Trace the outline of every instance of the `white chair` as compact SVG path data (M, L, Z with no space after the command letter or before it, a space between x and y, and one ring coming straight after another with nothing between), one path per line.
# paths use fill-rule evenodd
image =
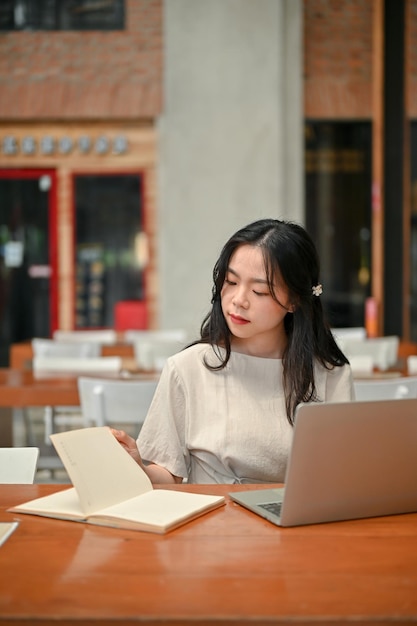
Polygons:
M122 357L116 356L110 356L108 357L83 358L71 357L34 357L33 362L33 369L35 378L40 378L61 376L66 374L79 375L88 373L92 375L107 374L114 374L121 371L123 362Z
M397 365L398 361L400 340L399 336L391 335L393 336L387 336L379 338L375 338L376 341L380 340L381 341L385 341L388 345L388 355L389 367Z
M63 368L67 373L72 365L79 367L88 359L99 359L101 351L100 343L89 341L70 342L43 338L34 338L31 342L33 355L32 366L36 378L55 376L60 374ZM44 412L44 438L46 446L50 447L49 436L53 430L54 420L58 420L60 415L64 421L71 419L75 423L81 419L80 407L58 407L46 406ZM33 431L32 421L27 411L24 411L24 418L28 436L28 441L33 444L36 440ZM42 464L45 462L42 453Z
M154 395L158 380L118 380L98 379L79 377L78 384L81 408L84 420L84 426L104 426L131 425L133 430L132 435L136 437L145 418Z
M364 339L367 337L366 328L364 327L343 327L341 328L331 328L332 332L336 340L339 339L349 338L354 339Z
M374 361L372 356L368 355L360 355L356 356L351 356L349 359L350 364L353 375L355 377L371 376L373 372L374 368Z
M409 375L412 375L417 374L417 355L411 355L407 357L407 371Z
M12 448L0 448L0 484L33 484L36 472L39 454L39 447L14 447Z
M383 371L397 364L398 358L399 336L385 336L385 337L358 339L353 339L346 337L337 339L338 344L349 360L353 357L367 355L373 358L375 367Z
M34 338L31 342L33 354L34 357L54 357L87 358L100 357L101 353L101 346L99 342L85 341L80 341L74 342L52 339Z
M53 339L67 342L92 341L101 344L112 344L117 342L117 332L113 329L94 329L90 330L68 330L70 331L58 330L54 331L53 335Z
M354 380L355 399L359 401L364 400L383 400L392 399L417 398L417 377L400 377L391 379L359 380Z
M69 375L74 375L79 376L87 374L94 376L105 375L114 375L120 372L122 368L122 358L116 356L112 357L82 357L34 357L33 362L34 377L38 379ZM80 407L60 407L46 406L44 413L44 441L47 447L51 448L50 436L58 428L74 428L83 426L83 418ZM49 468L46 459L42 457L42 467ZM56 460L54 454L51 469L56 469ZM30 424L27 429L30 431Z
M161 371L168 357L172 356L181 350L185 346L182 342L176 339L166 339L156 337L138 340L133 343L135 359L138 368L147 371Z
M126 341L132 343L134 348L135 361L139 369L161 371L167 358L184 348L187 343L188 337L188 332L184 329L158 329L156 330L126 330L124 336Z
M175 340L186 345L188 333L185 329L157 329L155 330L126 330L124 333L124 338L126 342L134 343L139 341L156 339L169 340Z

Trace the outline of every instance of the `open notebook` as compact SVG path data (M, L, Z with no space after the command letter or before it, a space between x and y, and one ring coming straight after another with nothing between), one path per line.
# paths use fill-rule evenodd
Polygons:
M147 475L115 439L108 427L94 427L54 434L50 437L73 483L73 488L67 489L24 503L9 510L18 513L25 513L60 519L127 529L164 533L224 504L226 499L222 496L187 492L174 489L154 489Z
M284 488L234 492L229 494L234 501L280 526L291 526L403 513L417 511L417 399L393 400L319 404L315 403L299 405L296 415L292 448L288 464Z

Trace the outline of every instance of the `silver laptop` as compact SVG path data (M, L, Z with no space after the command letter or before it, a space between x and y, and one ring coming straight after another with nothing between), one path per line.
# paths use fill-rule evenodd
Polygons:
M291 452L287 468L284 489L261 489L229 493L231 499L279 526L293 526L404 513L417 511L417 399L402 399L339 403L314 403L300 405L297 410Z

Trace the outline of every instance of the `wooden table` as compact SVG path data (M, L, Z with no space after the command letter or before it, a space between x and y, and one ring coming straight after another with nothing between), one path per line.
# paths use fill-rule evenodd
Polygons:
M195 623L199 626L232 624L317 626L343 624L382 626L417 623L417 514L281 529L228 501L227 505L162 536L146 533L106 528L5 512L8 507L59 489L58 485L4 486L0 487L0 522L19 518L20 526L0 549L0 622L20 626L24 624L97 625L158 625ZM233 489L251 488L246 486L193 486L178 487L208 493L226 494Z
M32 371L16 370L5 368L0 368L0 447L9 447L13 445L13 409L40 406L77 406L80 404L77 385L77 377L73 376L37 380L34 376Z
M37 379L31 371L19 369L0 368L0 447L8 447L13 445L13 408L23 408L39 406L76 406L80 404L77 382L79 375L73 374ZM118 374L101 374L100 377L117 378L154 377L160 374L156 372L130 373L126 371Z
M5 407L23 407L53 405L55 406L64 405L79 405L79 398L77 386L77 377L73 375L66 376L36 379L32 371L18 370L6 368L0 368L0 406Z

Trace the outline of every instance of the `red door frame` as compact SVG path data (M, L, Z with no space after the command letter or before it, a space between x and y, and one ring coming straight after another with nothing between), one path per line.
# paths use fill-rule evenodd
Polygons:
M58 305L57 290L58 281L57 264L57 186L56 171L53 169L42 169L36 168L32 169L6 168L0 168L0 178L9 180L24 179L33 180L45 175L50 176L51 180L51 186L48 192L48 229L49 247L48 256L51 269L50 282L49 306L50 316L50 332L57 328L58 317L57 314L57 303Z

